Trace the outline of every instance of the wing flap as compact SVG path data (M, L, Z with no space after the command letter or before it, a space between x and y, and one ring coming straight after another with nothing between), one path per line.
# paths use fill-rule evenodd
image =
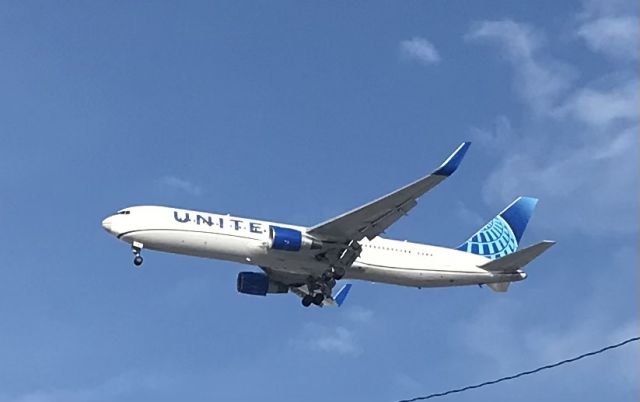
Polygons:
M389 210L388 212L360 230L362 235L370 240L377 236L401 217L407 214L408 211L417 205L417 201L414 199L409 199L401 205Z

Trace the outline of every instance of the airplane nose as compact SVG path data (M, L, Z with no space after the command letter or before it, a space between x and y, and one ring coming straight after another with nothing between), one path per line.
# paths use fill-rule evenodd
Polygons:
M112 228L112 217L108 217L102 221L102 226L107 232L112 233L113 233Z

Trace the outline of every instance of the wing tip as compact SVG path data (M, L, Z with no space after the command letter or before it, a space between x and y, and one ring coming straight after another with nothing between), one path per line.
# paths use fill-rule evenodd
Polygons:
M442 164L433 174L435 175L446 176L448 177L456 171L465 155L471 144L470 140L461 144Z

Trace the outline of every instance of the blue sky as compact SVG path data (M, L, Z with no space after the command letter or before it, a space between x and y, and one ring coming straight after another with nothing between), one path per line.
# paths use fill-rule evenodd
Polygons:
M348 400L391 401L482 381L564 358L638 334L638 10L632 2L595 0L583 2L218 2L3 2L0 6L0 185L3 190L0 301L0 400L9 402L140 401ZM388 237L456 246L519 194L541 198L523 243L555 238L559 243L528 269L530 277L501 295L478 287L421 290L357 282L342 309L303 309L295 296L252 297L235 293L235 276L243 267L229 263L148 252L142 270L132 268L130 250L103 232L99 221L117 209L134 204L161 204L311 225L352 208L427 173L464 139L474 143L459 171L388 232ZM510 383L446 398L450 401L638 400L639 346L632 345L572 366Z

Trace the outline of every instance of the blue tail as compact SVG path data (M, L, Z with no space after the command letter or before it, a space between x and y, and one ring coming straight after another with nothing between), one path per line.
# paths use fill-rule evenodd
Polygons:
M457 248L459 250L481 255L491 259L499 258L512 253L516 251L529 220L538 201L536 198L526 197L519 197L502 212L487 224L464 243Z

